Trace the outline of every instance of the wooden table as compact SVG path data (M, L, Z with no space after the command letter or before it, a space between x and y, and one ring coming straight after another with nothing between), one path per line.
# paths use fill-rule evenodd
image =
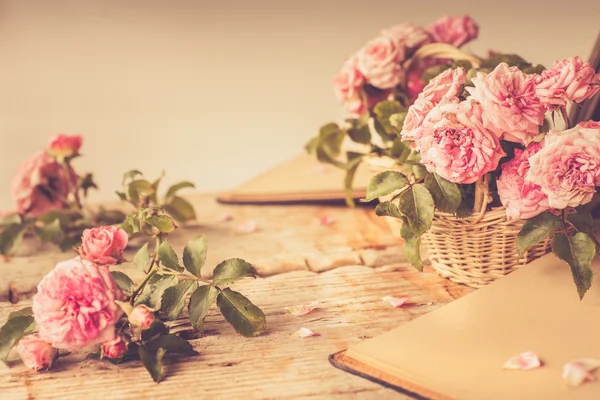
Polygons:
M398 242L391 235L384 221L367 208L352 209L328 206L225 206L217 204L211 195L190 197L195 205L200 223L186 226L168 239L178 252L190 237L205 232L209 243L208 265L214 266L222 259L241 256L255 265L261 277L236 284L237 288L263 309L267 317L268 332L260 337L248 339L237 335L214 308L207 318L205 336L192 341L199 355L175 362L167 362L169 376L157 386L138 361L117 366L72 355L60 359L51 372L37 373L26 369L13 351L9 359L11 368L0 365L0 399L58 399L247 398L408 398L395 392L331 367L327 356L360 341L380 334L456 299L472 290L439 277L429 268L420 274L403 260ZM4 322L9 313L29 304L37 283L58 261L71 256L48 248L37 248L0 265L0 324ZM292 316L283 307L320 301L320 308L302 317ZM409 305L395 309L379 298L389 296L410 297ZM320 335L302 339L294 333L301 327L307 327ZM252 221L256 224L256 232L244 233L240 228ZM119 267L138 279L142 276L127 264ZM335 222L331 225L320 224L320 218L329 215ZM190 330L189 326L180 320L178 329ZM131 249L126 255L132 260L135 249Z

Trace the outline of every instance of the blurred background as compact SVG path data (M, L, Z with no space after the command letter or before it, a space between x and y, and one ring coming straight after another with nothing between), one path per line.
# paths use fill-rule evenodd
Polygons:
M79 172L93 171L101 190L92 194L93 200L114 199L123 172L136 167L152 179L166 169L166 182L192 180L200 191L216 191L232 187L302 152L302 147L323 123L344 117L333 95L332 79L345 58L388 25L410 21L425 26L444 14L470 14L480 25L480 38L464 49L484 55L488 49L519 54L531 62L551 65L553 60L579 55L587 60L599 31L600 1L489 1L455 0L451 1L301 0L197 0L0 0L0 209L10 207L9 184L19 163L28 155L43 148L50 137L60 132L84 135L83 157L75 163Z

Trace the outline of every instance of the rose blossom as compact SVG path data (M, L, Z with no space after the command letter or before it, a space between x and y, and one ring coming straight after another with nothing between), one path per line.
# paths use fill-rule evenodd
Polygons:
M380 34L383 36L391 38L395 43L398 48L402 48L409 52L411 52L419 47L431 42L431 38L428 32L423 28L410 23L399 24L394 25L382 30Z
M139 328L143 330L147 329L151 326L154 321L154 310L153 310L145 305L137 305L132 311L129 316L129 320L132 325Z
M88 261L77 257L70 260L58 263L54 269L42 279L37 288L37 293L33 299L33 313L40 338L52 344L55 348L74 351L115 339L115 324L123 312L114 300L123 300L123 295L109 271L108 267L95 265Z
M357 67L369 84L381 89L389 89L393 88L404 81L404 71L400 65L405 56L403 48L397 46L394 40L385 36L380 36L367 43L357 54Z
M416 142L416 148L421 154L422 162L429 172L434 172L451 182L463 184L473 183L486 173L495 170L501 158L506 155L500 146L499 139L491 132L484 128L481 118L481 105L474 101L464 101L459 103L458 99L448 100L443 99L428 115L422 127L422 135Z
M478 37L478 25L469 16L465 15L463 16L457 16L453 17L449 16L445 16L439 19L427 29L435 42L447 43L457 47L459 47Z
M548 200L547 196L542 191L540 186L532 182L524 180L530 168L529 158L538 152L543 146L537 142L531 142L525 150L515 149L515 155L513 159L503 164L501 176L497 181L498 192L501 202L505 206L508 219L529 219L549 209Z
M510 67L505 63L500 63L490 74L480 73L472 80L474 87L468 87L467 91L483 106L483 118L484 126L493 132L501 139L519 143L526 144L535 136L539 134L539 128L543 123L544 116L546 111L536 94L535 83L535 78L524 73L516 67Z
M36 371L45 370L50 368L57 357L57 351L53 348L51 344L41 339L38 334L33 334L21 338L16 349L22 360L27 367Z
M420 136L420 127L430 111L440 102L444 99L449 100L456 98L460 93L466 81L466 72L464 68L459 67L455 69L448 69L437 76L429 82L418 96L413 105L409 109L401 133L403 140L417 140Z
M600 122L591 120L587 121L584 121L579 123L578 126L585 128L592 129L600 129Z
M102 354L107 357L113 359L121 357L127 350L128 345L122 336L118 336L113 340L102 343Z
M344 104L347 110L352 114L362 115L366 109L361 96L361 88L364 83L364 78L356 66L357 62L356 56L352 56L345 61L339 74L334 77L334 88L336 96L340 102Z
M59 165L53 157L42 151L35 154L20 165L15 176L12 181L10 190L18 212L23 214L27 213L34 216L38 216L52 210L65 208L67 205L64 200L68 197L70 185L68 179L71 178L71 185L77 185L77 176L70 166L69 171L70 177L68 178L64 168Z
M594 69L588 62L584 62L580 57L577 56L572 58L561 61L555 61L553 67L545 70L536 77L536 90L537 94L546 107L550 110L555 110L566 106L568 101L579 103L586 99L594 96L600 89L600 74L596 74Z
M71 135L59 134L50 140L48 147L48 153L56 157L62 157L60 158L71 157L77 155L82 144L82 137L78 135Z
M97 264L115 264L122 260L123 252L128 242L128 235L123 229L113 226L103 226L98 228L84 229L82 237L82 243L79 249L79 253L81 257Z
M530 166L526 179L541 186L542 190L548 197L550 208L562 209L569 207L575 207L590 202L596 191L596 186L600 186L600 128L588 128L576 126L563 132L551 131L545 138L545 143L542 149L536 154L529 158Z

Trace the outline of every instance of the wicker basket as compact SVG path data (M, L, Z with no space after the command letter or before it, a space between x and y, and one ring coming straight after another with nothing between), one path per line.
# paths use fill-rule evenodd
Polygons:
M550 238L533 247L522 256L518 255L516 248L516 237L525 221L520 220L507 221L505 207L498 207L483 213L477 213L465 219L459 219L448 213L435 212L431 229L422 236L422 244L426 247L431 265L440 275L453 281L473 287L481 287L548 253L550 249ZM370 167L375 172L392 169L386 160L369 160ZM385 217L394 235L398 238L402 221L390 217Z

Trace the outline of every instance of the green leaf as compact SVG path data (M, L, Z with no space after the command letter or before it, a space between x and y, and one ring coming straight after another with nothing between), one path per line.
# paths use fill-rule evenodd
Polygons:
M345 164L339 161L334 159L335 158L331 156L320 146L316 148L316 154L317 158L321 163L325 163L333 165L337 167L338 168L345 169Z
M136 301L136 305L144 304L153 309L157 310L161 308L161 299L166 289L178 283L178 279L176 275L154 275L146 285L142 293Z
M155 353L145 348L145 346L139 346L139 352L140 358L144 366L147 370L154 381L158 383L165 377L166 372L164 368L162 360L166 351L160 347Z
M385 171L376 175L371 179L366 192L366 198L360 201L369 202L377 198L388 195L409 185L409 179L403 174L396 171Z
M184 280L175 285L168 288L164 291L161 302L161 309L167 316L167 320L175 320L179 317L184 307L186 298L188 294L197 288L197 282L193 280Z
M341 145L343 141L345 136L345 132L341 130L337 124L333 123L328 123L320 128L319 139L319 148L325 152L329 157L334 158L340 154L341 150Z
M164 215L154 216L146 218L146 222L151 225L157 228L160 232L165 233L170 233L174 231L176 227L172 219L168 216Z
M591 210L586 212L578 210L577 213L568 216L567 219L575 228L579 232L583 232L587 234L595 243L597 247L600 247L600 242L596 237L594 229L594 220L592 215Z
M183 223L195 219L196 217L195 211L192 205L186 200L178 196L173 196L169 202L164 205L166 212L177 221Z
M545 212L526 221L518 234L516 242L517 253L520 255L524 254L527 250L539 243L549 235L556 229L561 226L561 218L549 212Z
M353 183L356 172L360 164L363 160L363 155L358 153L348 152L347 155L348 161L346 167L346 172L344 180L344 186L346 194L346 204L350 207L354 207L353 190Z
M160 336L165 335L169 333L169 328L162 322L157 319L156 318L148 329L142 331L141 337L143 342L148 342Z
M22 309L17 311L11 312L8 316L7 321L13 318L23 316L32 316L33 314L32 307L26 307Z
M384 127L382 125L380 121L376 118L375 118L373 122L373 123L375 130L384 142L389 142L395 139L396 135L388 134Z
M115 280L118 286L121 290L126 296L130 296L133 292L134 284L132 280L124 273L119 271L110 271L111 275Z
M411 188L401 193L398 198L398 208L401 214L405 216L409 226L415 235L419 236L430 229L433 220L434 212L434 201L432 196L426 187L421 184L411 186Z
M393 143L390 149L390 157L394 159L398 162L402 162L407 160L407 159L411 153L411 149L408 143L403 141L402 138L396 138Z
M201 270L206 261L207 253L207 241L204 235L191 239L186 245L183 252L183 263L186 270L197 277L201 277Z
M352 127L347 130L348 135L350 139L357 143L364 144L371 144L371 133L368 124L363 124L365 125Z
M186 188L195 188L195 184L191 182L187 181L182 181L171 186L168 190L165 198L169 198L175 195L178 191L183 189Z
M407 115L407 112L399 112L401 113L396 113L391 115L389 118L390 125L395 129L396 134L400 134L402 130L405 119Z
M155 191L154 187L152 185L149 181L141 179L142 180L135 180L129 183L128 188L128 192L129 198L132 202L137 204L141 197L148 196L152 195Z
M226 287L217 297L217 305L225 318L234 328L240 334L249 337L260 335L266 331L266 319L264 313L249 300L241 294Z
M56 218L51 222L42 226L36 226L35 231L36 235L44 242L51 242L55 244L61 243L64 237L64 234L62 230L60 219Z
M224 261L217 265L213 272L213 284L218 286L231 284L246 277L256 277L257 273L252 265L244 260L237 258L233 258Z
M116 191L115 192L121 201L126 201L127 199L127 197L125 193L124 192Z
M149 267L150 259L150 255L148 249L148 243L145 243L137 252L133 260L135 266L140 270L148 273L147 268Z
M186 340L177 335L173 334L159 336L144 344L144 347L151 352L155 352L162 348L169 353L178 353L188 355L197 355L198 353L193 348L191 344Z
M429 173L426 168L422 165L413 165L412 168L412 173L414 178L418 180L423 178L424 177Z
M311 154L315 153L319 143L319 137L315 137L311 139L310 140L310 141L306 143L304 147L308 154Z
M397 101L384 100L380 102L375 106L373 110L376 116L378 121L388 135L395 135L398 133L390 121L390 117L395 114L406 112L406 109Z
M122 180L122 186L124 186L127 181L133 179L137 176L139 176L143 175L141 171L133 169L125 173L124 174Z
M405 220L402 224L400 233L402 238L404 239L404 244L403 249L405 258L418 270L421 271L423 270L423 266L421 257L420 252L420 236L415 235L406 222Z
M166 267L176 271L182 272L184 268L179 265L179 261L177 255L173 249L166 240L159 246L157 254L159 261Z
M5 364L11 349L16 345L26 332L31 330L35 323L33 316L17 316L9 319L0 329L0 360Z
M595 253L596 249L594 241L585 233L580 232L572 236L568 237L563 234L556 234L552 241L552 250L557 256L568 263L571 269L572 274L580 299L582 299L587 291L591 287L593 274L590 265Z
M203 331L204 324L204 320L209 309L216 299L219 292L217 288L212 285L204 285L197 288L191 296L188 308L188 312L191 325L198 331Z
M0 234L0 254L11 256L15 254L18 248L22 244L22 239L27 227L26 225L12 224L6 227Z
M402 219L403 217L398 208L394 203L388 201L380 203L376 206L375 212L377 216L388 216L396 218Z
M20 215L15 213L16 214L11 214L4 216L0 217L0 227L6 226L8 225L15 224L19 225L23 222L21 217Z
M432 195L435 205L440 211L450 213L455 213L462 201L461 192L456 184L445 179L435 173L431 173L425 178L424 185Z

